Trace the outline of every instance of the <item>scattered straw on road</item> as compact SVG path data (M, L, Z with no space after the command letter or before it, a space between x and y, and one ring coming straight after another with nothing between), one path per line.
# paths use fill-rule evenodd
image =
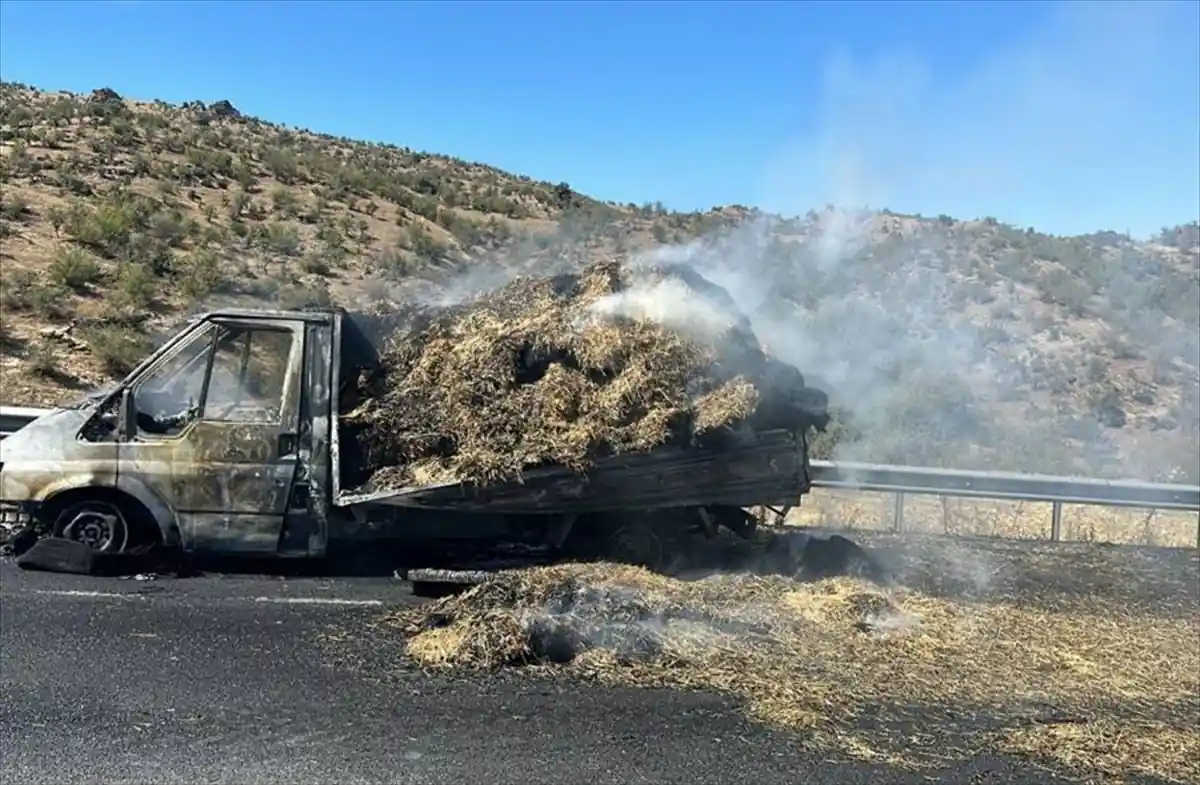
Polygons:
M1101 592L1073 603L1030 603L1000 590L970 601L930 588L885 588L847 577L802 584L786 578L725 575L685 582L619 565L568 565L503 573L465 593L390 617L388 623L404 631L409 656L426 667L500 668L518 665L596 679L606 683L715 690L740 697L757 720L802 730L815 745L878 761L922 766L985 751L1021 754L1047 764L1110 778L1150 773L1171 782L1200 781L1200 634L1195 613L1148 614Z

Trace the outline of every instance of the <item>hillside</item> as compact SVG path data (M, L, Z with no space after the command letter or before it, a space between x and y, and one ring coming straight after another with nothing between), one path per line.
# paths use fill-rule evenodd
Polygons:
M837 458L1181 479L1200 475L1200 338L1200 226L1167 229L1152 243L1110 232L1064 239L985 220L825 210L788 220L733 206L695 214L595 201L562 184L540 182L445 156L321 135L244 116L228 102L177 106L128 100L105 88L83 97L3 83L0 93L0 403L34 405L60 403L125 372L182 315L226 302L290 307L326 301L354 304L399 298L415 278L452 279L455 292L492 284L514 269L539 269L598 254L652 251L691 260L734 293L771 349L821 380L846 413L838 430Z

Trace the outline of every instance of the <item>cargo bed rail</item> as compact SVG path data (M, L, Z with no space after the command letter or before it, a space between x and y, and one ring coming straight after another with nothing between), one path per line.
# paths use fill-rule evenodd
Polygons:
M560 468L533 469L520 481L485 488L456 483L340 495L335 502L338 506L372 505L508 513L580 513L619 509L645 509L715 505L741 506L764 505L789 505L808 491L810 479L803 436L789 431L767 431L719 448L666 447L649 453L615 456L598 461L594 467L583 474Z

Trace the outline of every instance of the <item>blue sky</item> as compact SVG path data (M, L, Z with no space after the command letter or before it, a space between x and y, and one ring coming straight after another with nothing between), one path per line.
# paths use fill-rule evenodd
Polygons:
M49 89L87 90L107 85L128 96L172 101L228 99L248 114L317 130L447 153L572 186L595 197L689 209L735 202L794 213L832 201L959 217L989 216L1064 234L1108 228L1143 234L1200 216L1200 2L854 2L402 2L65 2L0 2L0 76Z

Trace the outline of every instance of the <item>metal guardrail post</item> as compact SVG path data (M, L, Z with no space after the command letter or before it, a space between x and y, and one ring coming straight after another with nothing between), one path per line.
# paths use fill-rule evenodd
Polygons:
M1051 513L1051 526L1050 539L1054 542L1060 542L1062 537L1062 520L1063 510L1061 502L1056 501L1052 502Z
M903 492L897 492L893 496L892 531L898 533L902 533L905 527L904 512L905 496Z

